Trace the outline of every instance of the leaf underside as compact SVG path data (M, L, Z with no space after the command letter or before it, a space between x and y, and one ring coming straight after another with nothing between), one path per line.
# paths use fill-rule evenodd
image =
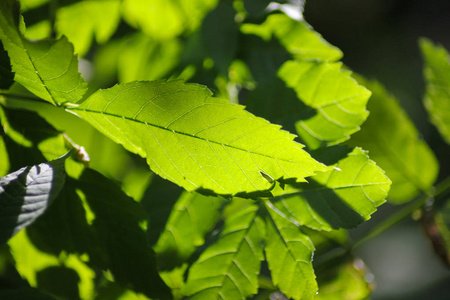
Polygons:
M326 167L311 158L309 154L302 149L302 145L293 141L295 136L266 121L247 112L239 105L230 104L226 101L211 96L211 92L201 85L185 84L179 80L170 82L134 82L115 86L109 89L98 91L79 106L69 110L79 115L113 140L121 144L128 150L147 158L148 163L153 171L190 191L196 190L205 193L247 196L268 195L274 180L291 179L301 182L318 171L325 171Z
M11 237L24 228L29 225L45 212L47 208L56 197L64 184L65 175L64 166L64 162L68 155L66 155L56 160L50 162L23 168L4 177L0 178L0 243L4 243Z

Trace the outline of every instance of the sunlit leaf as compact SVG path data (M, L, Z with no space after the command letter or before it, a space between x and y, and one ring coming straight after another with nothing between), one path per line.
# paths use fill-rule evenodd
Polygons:
M298 300L302 300L313 299L318 289L312 264L314 247L308 237L301 232L299 227L276 209L271 203L267 201L266 206L268 213L266 220L267 233L265 251L273 283L280 288L283 293L290 298Z
M295 186L286 186L282 196L275 197L273 201L278 209L298 223L317 230L329 230L339 228L352 228L370 218L378 206L385 202L391 182L384 173L374 162L370 160L366 153L356 147L348 156L337 163L333 170L311 177L308 184L299 184Z
M314 160L302 149L302 145L292 141L294 136L274 125L245 111L242 106L230 104L226 101L211 96L211 92L199 85L185 84L180 81L171 82L137 82L115 86L110 89L98 91L79 106L70 109L115 141L122 144L126 149L147 158L148 163L153 171L190 191L195 190L225 195L233 195L266 194L273 186L273 180L293 178L298 182L305 181L304 177L310 176L319 171L324 171L325 167Z
M435 45L430 41L426 39L421 39L420 44L423 56L425 61L424 74L426 81L426 93L424 102L432 122L437 128L445 140L450 144L450 56L446 49L441 46Z
M279 76L285 81L287 85L295 90L299 99L308 106L299 114L296 128L299 135L310 148L315 149L324 144L329 145L340 143L350 138L350 135L358 131L368 115L366 104L371 94L369 90L360 85L351 77L351 73L341 69L342 63L324 63L313 61L298 62L294 61L287 61L279 71Z
M274 36L278 39L283 46L298 60L309 60L314 59L326 61L338 61L342 56L342 52L337 48L331 45L323 39L321 35L312 29L310 25L304 21L295 20L284 14L273 14L268 16L265 22L261 25L247 24L242 25L241 30L243 33L250 34L255 34L261 37L267 41Z
M55 27L58 33L66 36L73 43L76 53L81 56L85 55L89 49L93 38L99 43L103 43L107 41L117 28L120 20L120 10L121 0L110 0L106 1L79 1L61 8L57 10Z
M236 213L225 221L224 228L217 242L206 249L190 269L187 282L182 291L186 295L190 297L189 299L243 299L257 293L258 285L258 276L260 269L260 263L263 258L262 247L263 231L262 220L256 216L258 206L254 205L250 205Z
M78 71L78 62L73 53L73 47L64 36L57 40L44 40L36 42L32 42L24 38L18 28L24 26L23 22L20 17L17 2L13 0L5 0L0 2L0 38L11 60L12 68L15 73L14 79L36 95L45 100L55 104L59 104L67 101L76 102L82 97L86 90L84 81Z
M389 95L381 85L375 82L364 81L360 79L373 93L368 105L370 115L362 127L361 131L354 135L348 142L351 146L359 146L369 151L370 158L375 161L379 167L383 169L392 182L388 198L394 202L399 203L410 200L421 191L427 191L433 184L438 174L438 164L433 153L425 142L420 138L417 130L405 112L393 97Z
M0 243L4 243L11 237L27 226L34 222L38 217L42 215L58 194L63 186L65 177L64 166L64 162L68 155L51 162L25 167L0 178L0 225Z

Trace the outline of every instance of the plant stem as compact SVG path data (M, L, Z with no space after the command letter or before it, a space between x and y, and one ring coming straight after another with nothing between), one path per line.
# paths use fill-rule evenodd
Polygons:
M427 203L431 199L437 196L445 193L450 191L450 176L442 181L435 187L431 188L427 193L423 194L416 200L408 205L404 207L371 230L363 237L355 242L352 247L352 249L357 248L376 237L406 217L410 215L415 211L419 209Z

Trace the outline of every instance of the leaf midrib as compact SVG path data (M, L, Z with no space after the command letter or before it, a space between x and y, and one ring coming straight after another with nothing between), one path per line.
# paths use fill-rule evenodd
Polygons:
M284 161L286 162L299 164L299 161L295 161L276 157L261 153L249 150L234 146L222 143L216 141L203 138L187 133L179 131L164 127L163 126L135 119L126 116L122 116L115 114L106 112L87 109L81 109L76 107L74 108L68 108L68 110L75 110L104 115L106 115L122 119L126 119L126 120L155 127L169 132L187 136L193 138L195 138L200 140L210 142L219 145L224 146L252 154L254 154L266 157L273 159ZM293 140L290 140L294 143L301 145ZM300 151L303 147L299 148Z

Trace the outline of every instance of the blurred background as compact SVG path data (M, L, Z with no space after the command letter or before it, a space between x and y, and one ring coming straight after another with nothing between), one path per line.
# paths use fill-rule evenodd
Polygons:
M437 157L441 165L438 181L450 175L450 146L444 143L436 130L429 122L422 101L425 90L422 69L422 60L418 45L418 37L426 37L450 50L450 1L446 0L423 1L419 0L342 0L338 1L322 0L306 1L304 17L327 41L341 49L344 54L343 62L352 70L369 78L378 80L397 98ZM375 277L376 287L371 299L450 299L450 272L434 253L431 245L425 237L420 223L407 218L375 239L361 247L357 253L364 261ZM354 236L360 236L380 220L396 211L398 207L387 204L381 206L371 220L350 232Z

